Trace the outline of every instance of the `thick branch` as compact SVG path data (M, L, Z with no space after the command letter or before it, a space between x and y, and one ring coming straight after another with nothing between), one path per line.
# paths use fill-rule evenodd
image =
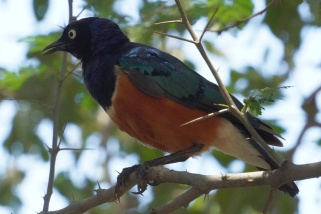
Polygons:
M192 186L197 186L203 193L207 193L212 190L217 189L233 188L248 187L268 185L277 188L282 185L293 181L313 178L317 178L321 176L321 162L299 165L288 163L276 170L268 171L260 171L245 173L237 173L221 175L203 175L186 172L185 171L179 172L171 170L161 167L154 167L149 170L149 179L153 180L157 180L157 182L162 183L166 182L169 183L173 183L184 184Z
M157 183L170 183L185 184L193 187L176 198L163 205L153 209L152 213L167 213L181 207L187 207L190 202L202 195L208 193L212 190L218 189L235 188L259 186L267 185L276 188L283 184L297 180L301 180L320 177L321 175L321 162L306 164L302 165L286 164L282 167L276 170L270 171L262 171L246 173L239 173L220 175L203 175L191 173L183 171L182 172L170 170L160 166L150 168L148 172L148 179L153 180ZM48 214L77 213L83 213L99 205L104 203L117 201L119 197L135 185L137 181L134 172L126 182L126 185L121 188L119 195L115 196L115 186L108 189L98 189L96 195L83 200L73 202L67 207L60 210L48 212Z

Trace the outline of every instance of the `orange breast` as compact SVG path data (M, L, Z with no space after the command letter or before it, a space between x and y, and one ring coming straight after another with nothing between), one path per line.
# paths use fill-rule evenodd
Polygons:
M131 83L129 79L123 74L118 74L116 82L116 89L112 99L112 105L107 112L116 125L121 129L145 144L163 151L172 153L193 146L194 143L204 144L203 152L213 146L216 133L222 121L221 117L213 117L208 119L182 126L180 125L207 114L206 112L188 108L166 98L158 98L150 96L144 93Z

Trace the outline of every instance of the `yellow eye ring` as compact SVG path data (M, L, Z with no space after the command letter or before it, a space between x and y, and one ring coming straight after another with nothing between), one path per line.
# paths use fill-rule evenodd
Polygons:
M70 31L69 29L68 35L70 39L74 39L76 36L77 35L76 30L72 29Z

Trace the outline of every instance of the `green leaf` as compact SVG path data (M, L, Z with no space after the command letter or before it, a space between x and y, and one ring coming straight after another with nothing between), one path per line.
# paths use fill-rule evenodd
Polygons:
M257 116L262 114L262 110L264 110L263 106L262 105L275 102L276 99L282 99L279 95L279 89L287 89L291 87L292 86L283 86L281 87L273 87L275 88L268 87L252 92L252 95L244 100L245 105L242 110L242 112L245 112L249 110L253 115Z
M216 19L221 25L221 27L225 27L239 21L244 19L252 15L253 9L254 6L252 1L248 0L244 0L240 1L241 0L237 1L223 1L222 4L218 5L218 10L215 16L216 25L217 23ZM240 28L245 24L237 26Z
M0 89L3 90L16 90L20 88L24 83L32 74L31 72L22 72L18 73L10 72L4 71L6 72L1 73L0 80Z

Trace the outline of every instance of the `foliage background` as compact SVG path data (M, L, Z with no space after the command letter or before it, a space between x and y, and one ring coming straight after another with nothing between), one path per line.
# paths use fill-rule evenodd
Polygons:
M204 44L215 66L220 68L220 72L229 91L241 99L251 95L253 89L291 85L295 87L282 92L283 100L266 107L262 118L266 118L286 139L284 148L279 150L283 155L297 163L320 161L320 123L319 106L321 43L320 19L321 3L317 0L308 1L278 1L263 14L240 26L226 31L219 35L214 32L208 32L205 37ZM66 26L68 18L68 1L29 0L26 4L26 18L19 15L20 6L18 1L1 0L2 6L14 4L15 18L10 18L8 11L0 13L1 26L7 26L0 41L0 69L0 141L1 145L0 182L0 213L29 213L41 210L47 182L49 168L47 146L51 146L53 120L52 109L62 63L62 53L43 57L41 50L59 37L61 30L57 25ZM118 171L139 161L145 161L163 155L159 152L145 147L117 129L89 95L81 81L80 68L76 67L75 75L71 75L64 80L59 119L59 138L64 148L88 148L92 150L63 151L58 154L54 192L50 206L51 210L60 208L75 200L89 197L97 186L97 180L104 189L114 184ZM178 24L153 25L157 22L179 19L178 13L173 1L149 1L145 0L127 1L115 0L89 1L73 1L73 14L77 15L85 8L79 17L94 16L107 17L117 22L133 41L150 45L171 53L176 56L208 78L214 80L193 45L152 33L158 31L183 36L187 35L183 26ZM214 31L230 25L262 9L270 2L245 0L231 1L218 0L208 1L196 1L184 0L182 2L194 28L201 33L208 19L219 5L219 9L210 28ZM267 197L268 188L264 187L213 191L207 199L199 198L189 206L188 213L258 213L263 207ZM184 191L186 187L177 185L168 184L149 189L143 196L136 196L130 193L121 198L121 204L106 204L95 209L89 213L109 212L113 213L134 212L146 212L155 206L160 205ZM275 193L272 213L317 213L320 206L320 182L315 179L299 182L300 193L298 198L292 199L280 193ZM205 154L201 157L186 163L169 166L174 169L206 174L215 174L229 172L253 171L254 168L219 152L213 151L216 159L210 154ZM67 69L72 70L78 62L68 55ZM31 20L31 29L25 29L25 20ZM4 43L10 39L16 41L12 47ZM25 52L21 53L14 46L24 47ZM15 32L13 37L7 34L12 28ZM187 212L183 208L176 213Z

